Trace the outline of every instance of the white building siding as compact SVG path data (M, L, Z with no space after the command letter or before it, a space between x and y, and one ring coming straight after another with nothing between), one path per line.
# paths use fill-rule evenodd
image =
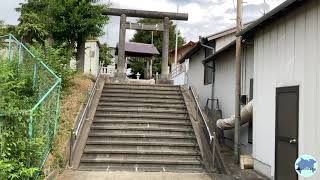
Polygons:
M204 66L202 62L205 58L205 56L204 49L201 49L189 59L189 67L188 74L189 80L191 84L195 89L197 94L199 95L200 105L203 107L205 107L207 99L210 98L211 98L212 91L212 84L205 85L204 82Z
M283 17L256 33L254 41L254 57L255 61L254 66L254 73L255 77L254 84L254 112L253 129L254 127L253 140L254 145L253 154L255 159L271 167L270 169L259 169L265 174L269 176L274 176L275 150L275 96L276 88L296 85L300 85L299 124L299 154L312 154L316 159L320 160L320 146L319 142L320 136L320 125L319 121L320 117L319 109L320 93L320 56L319 51L320 47L319 43L320 37L320 7L318 2L313 1L306 6L300 8ZM320 179L319 171L315 176L307 179L313 180ZM300 177L298 179L305 179Z
M86 51L85 49L84 70L84 74L90 74L96 76L97 76L99 68L99 47L97 43L97 41L88 41L85 43Z
M216 69L215 76L214 94L215 98L219 99L220 107L222 114L223 118L228 118L235 114L235 70L234 66L235 62L235 48L230 48L216 57L215 62ZM242 60L242 69L241 76L242 88L241 86L242 91L242 95L247 95L249 98L250 88L250 79L253 78L253 46L248 48L244 48L242 55L243 55ZM248 124L241 126L241 142L242 146L241 147L244 152L251 153L252 146L248 143ZM234 138L234 129L225 131L225 135L229 140ZM232 142L228 141L226 142L231 145Z
M234 115L234 106L235 108L234 101L235 101L234 92L235 83L234 58L235 53L233 48L227 51L226 51L216 58L215 63L215 86L214 96L219 99L220 107L222 110L222 114L223 118L227 118L233 115Z

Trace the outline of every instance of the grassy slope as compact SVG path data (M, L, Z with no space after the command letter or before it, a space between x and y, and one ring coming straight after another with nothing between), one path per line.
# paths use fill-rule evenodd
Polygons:
M74 76L72 81L72 85L65 94L61 97L61 108L59 122L58 130L52 150L45 167L45 174L47 175L54 170L61 171L64 167L65 161L64 156L66 151L66 147L70 137L70 129L73 128L75 122L80 110L81 105L84 103L86 96L91 88L93 84L91 80L88 76L78 74Z

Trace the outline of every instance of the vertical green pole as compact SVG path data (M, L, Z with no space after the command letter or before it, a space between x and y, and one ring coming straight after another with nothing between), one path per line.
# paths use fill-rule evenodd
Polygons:
M59 79L60 83L60 84L57 89L57 94L58 92L57 96L56 111L54 121L55 122L54 129L54 137L56 134L57 127L58 125L58 121L60 109L60 95L61 91L60 93L61 89L61 79Z
M28 124L28 133L29 139L32 139L32 134L33 128L32 130L33 117L33 113L31 110L30 115L30 116Z
M8 58L9 62L11 62L11 58L12 44L11 46L12 37L13 36L9 35L9 47Z
M4 128L3 122L4 124L4 119L0 114L0 141L4 141L2 134L3 126ZM3 145L5 144L1 143L0 149L0 153L4 152L3 151Z
M27 167L31 167L31 148L32 134L33 128L32 130L33 116L33 112L31 111L29 116L28 129L29 144L27 146L30 154L29 159L29 161L27 163Z
M20 42L19 47L19 64L22 64L23 60L22 57L23 59L22 52L22 46Z
M37 88L36 87L37 71L37 65L35 62L34 66L34 70L33 81L33 89Z

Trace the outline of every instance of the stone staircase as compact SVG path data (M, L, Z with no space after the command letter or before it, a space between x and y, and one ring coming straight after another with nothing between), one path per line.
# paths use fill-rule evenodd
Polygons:
M95 115L80 162L79 170L136 171L143 171L194 172L203 172L204 170L198 145L181 91L179 86L161 85L149 85L117 84L105 84L99 102Z

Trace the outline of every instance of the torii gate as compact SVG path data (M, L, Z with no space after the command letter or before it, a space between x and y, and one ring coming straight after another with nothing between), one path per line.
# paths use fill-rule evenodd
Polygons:
M155 31L163 31L163 38L162 55L161 70L162 68L161 79L164 80L168 80L169 70L168 66L169 40L169 20L179 20L188 21L188 14L184 13L160 12L156 11L134 10L128 9L124 9L108 8L102 15L120 16L120 26L119 41L118 50L119 50L118 54L117 71L115 76L121 81L125 80L126 76L126 66L125 49L125 45L126 29L144 30ZM147 18L158 19L163 19L163 26L153 25L143 25L135 23L131 23L131 25L126 22L127 17Z

